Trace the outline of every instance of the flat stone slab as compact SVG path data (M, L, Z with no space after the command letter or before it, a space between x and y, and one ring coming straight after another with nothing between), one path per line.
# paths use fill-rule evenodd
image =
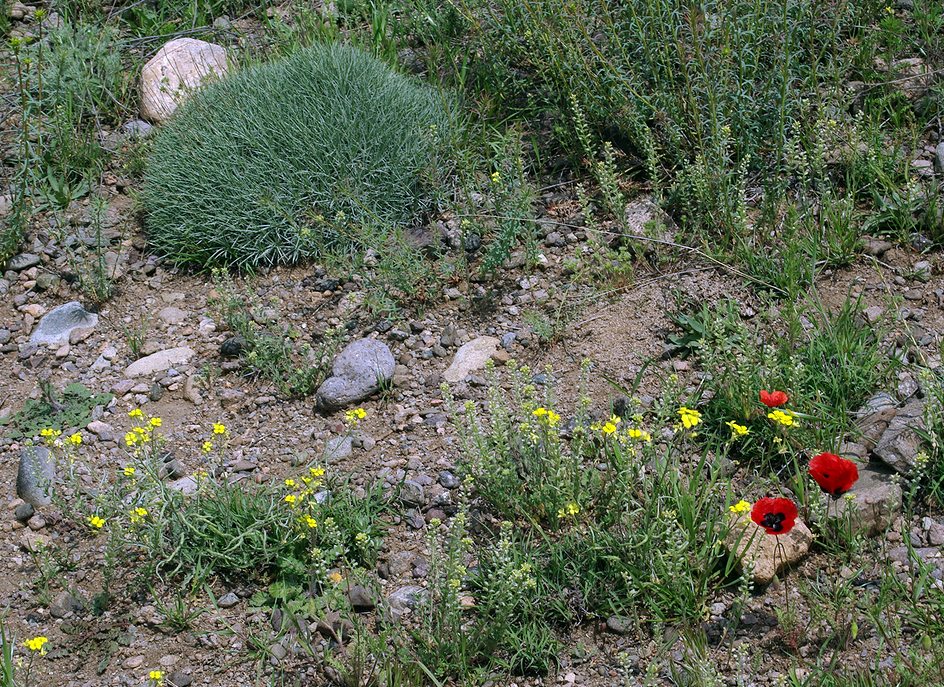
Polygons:
M70 342L70 333L78 329L92 329L98 324L98 315L87 311L78 301L72 301L55 308L44 315L31 335L29 342L32 344L52 346L61 346Z
M187 364L195 356L195 351L188 347L184 346L175 348L163 350L135 361L125 369L125 376L130 377L146 376L165 371L175 366Z
M457 383L473 372L484 368L486 363L496 354L501 341L495 337L483 336L475 339L465 344L458 349L450 366L443 374L443 379L450 383Z

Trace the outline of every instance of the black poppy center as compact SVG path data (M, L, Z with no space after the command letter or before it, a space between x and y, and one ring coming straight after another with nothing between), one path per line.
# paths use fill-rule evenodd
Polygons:
M773 512L765 514L762 525L771 531L778 532L783 529L783 522L786 518L785 513L773 513Z

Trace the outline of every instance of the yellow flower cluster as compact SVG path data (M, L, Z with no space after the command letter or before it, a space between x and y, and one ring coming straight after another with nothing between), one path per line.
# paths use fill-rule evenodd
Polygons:
M533 411L532 415L538 418L540 422L549 427L554 427L559 424L561 417L555 411L542 407L540 407Z
M148 513L147 509L141 507L137 507L130 512L130 519L132 524L137 524L143 521L147 517Z
M44 439L44 443L49 446L59 446L61 445L58 439L61 435L63 431L53 428L45 428L40 431L40 436Z
M752 506L748 501L742 499L728 508L731 513L740 514L748 512L751 510Z
M786 411L778 409L768 413L767 417L773 421L785 427L790 427L798 424L795 419L795 415L792 411L786 410Z
M162 687L164 683L164 672L160 670L153 670L149 672L148 678L158 687Z
M564 519L568 517L572 517L577 515L580 511L579 505L575 502L570 502L563 507L564 508L559 509L557 515L558 519Z
M136 467L128 465L130 466L125 466L122 470L122 474L126 477L134 477L136 473Z
M104 519L96 515L97 516L91 516L88 518L88 522L91 527L98 530L102 529L106 522Z
M692 429L701 423L702 417L700 411L683 406L677 410L680 417L682 425L685 429Z
M732 435L732 439L736 439L739 437L745 436L749 433L749 429L745 426L738 423L734 420L726 422L726 425L731 429Z
M46 654L46 650L45 646L48 642L48 638L44 636L38 636L31 639L26 640L25 644L28 649L33 652L39 652L41 656Z
M76 447L82 444L83 440L81 434L77 433L74 433L68 437L69 443Z
M348 424L355 425L361 420L365 419L368 413L363 408L359 407L358 408L352 409L345 412L345 419Z
M214 435L224 435L227 433L227 429L225 425L221 423L213 423L213 428L212 430Z
M617 431L618 425L622 422L621 418L613 414L605 423L595 423L591 425L591 430L599 431L606 435L612 435Z

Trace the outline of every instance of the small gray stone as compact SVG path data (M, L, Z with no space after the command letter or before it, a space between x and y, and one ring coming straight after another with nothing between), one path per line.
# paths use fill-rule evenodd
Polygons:
M235 606L239 603L239 597L233 592L227 592L224 596L220 597L217 603L220 608L226 609L231 608Z
M354 585L348 590L347 595L353 609L359 612L364 612L372 610L376 605L370 592L363 585Z
M63 591L54 599L49 608L49 612L52 617L58 619L66 618L72 613L81 611L84 606L82 600L71 593L67 591Z
M98 315L85 310L78 301L73 301L53 309L42 318L30 337L29 343L39 345L60 346L69 343L71 331L78 329L92 329L98 324Z
M177 491L179 491L185 495L191 495L197 492L198 488L198 484L196 480L193 476L187 476L168 483L168 487Z
M20 456L16 486L17 496L35 507L47 506L51 504L52 485L56 474L54 457L46 447L40 446L25 446L20 451Z
M188 687L191 685L193 680L191 674L181 671L173 671L164 679L168 687Z
M349 436L342 436L340 437L334 437L328 440L325 445L324 459L328 464L333 464L351 457L353 449L353 439Z
M387 599L387 616L389 620L396 622L405 614L420 607L425 602L428 597L428 592L424 588L416 586L406 586L398 589L389 595Z
M14 509L14 516L17 521L25 523L33 517L35 510L32 504L28 503L21 503Z
M154 127L149 123L139 119L127 121L121 127L122 133L131 138L144 138L148 136L152 133Z
M422 485L413 480L407 480L401 486L399 493L399 497L402 503L410 507L423 508L426 504L426 498L425 491Z
M323 382L316 394L317 406L323 410L335 410L363 400L377 392L392 379L396 364L392 353L387 345L376 339L366 338L354 342L345 347L335 360L332 369L332 376Z
M632 619L624 616L611 616L607 618L606 623L607 630L618 635L627 635L633 632L634 626Z
M439 472L438 479L439 483L443 488L452 490L458 488L461 484L461 482L455 474L447 470Z
M924 427L923 418L924 403L917 398L908 403L892 418L885 430L876 442L873 454L895 470L903 474L910 472L915 463L915 458L921 448L922 440L920 434Z
M5 268L15 272L19 272L40 264L40 260L39 256L31 253L22 253L9 259Z

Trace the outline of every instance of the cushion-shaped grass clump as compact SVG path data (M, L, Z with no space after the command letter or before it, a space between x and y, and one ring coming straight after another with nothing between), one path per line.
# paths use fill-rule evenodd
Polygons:
M200 268L224 266L246 269L298 262L332 249L348 247L390 226L415 220L429 204L431 191L443 180L442 158L451 123L442 96L424 84L397 73L376 58L346 45L320 45L300 51L283 60L247 67L195 93L156 137L145 174L142 201L149 238L155 250L175 263Z

